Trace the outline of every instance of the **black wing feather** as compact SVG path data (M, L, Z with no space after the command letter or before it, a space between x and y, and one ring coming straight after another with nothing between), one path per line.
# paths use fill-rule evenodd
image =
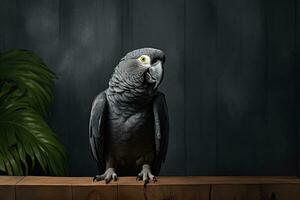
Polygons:
M103 154L104 148L104 143L105 125L105 121L107 110L107 105L106 94L104 90L103 92L98 95L94 100L92 106L90 117L89 128L89 139L92 155L95 160L96 160L99 172L99 173L103 173L105 169L104 152Z
M152 166L152 170L155 175L158 175L160 171L161 165L161 163L165 161L168 147L169 133L169 126L168 111L166 102L164 94L160 92L159 91L155 97L154 96L153 107L154 120L155 130L155 139L156 155L154 163Z

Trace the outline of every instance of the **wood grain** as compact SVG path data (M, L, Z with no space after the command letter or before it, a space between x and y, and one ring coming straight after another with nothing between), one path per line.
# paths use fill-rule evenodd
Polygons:
M216 0L186 0L185 29L185 111L186 153L187 175L211 175L216 173L216 136L218 127L216 123L218 118L217 113L217 80L218 68L216 56L217 54L217 17Z
M262 185L261 188L261 196L264 198L262 199L281 200L299 200L300 198L300 185L290 184L270 184L268 185Z
M300 179L292 176L190 176L182 177L178 176L170 177L164 176L158 177L158 181L154 183L149 183L145 188L142 181L136 181L135 177L120 177L118 181L107 184L103 182L93 182L91 177L38 177L40 176L16 177L0 176L0 199L11 200L46 200L50 199L61 200L83 200L88 199L115 200L119 199L124 200L135 200L144 199L149 200L154 199L175 200L179 199L192 200L234 200L274 200L296 200L300 199Z
M127 200L138 200L142 199L153 200L159 199L170 200L181 199L192 200L209 199L209 195L210 185L181 185L183 186L175 185L148 185L145 187L141 185L140 186L128 185L119 185L118 190L118 199Z
M299 2L295 4L296 10L295 17L296 15L295 22L296 29L295 32L295 63L294 68L295 66L294 72L295 70L294 77L296 86L295 91L296 96L295 103L296 122L297 138L297 144L300 144L300 114L299 116L300 110L300 93L297 91L300 91L300 78L299 80L300 75L300 71L299 67L300 63L300 37L299 39L300 33L300 16L299 12L300 8L300 4ZM300 176L300 153L299 155L300 149L300 145L297 145L297 153L298 151L297 158L297 164L296 162L297 168L297 176Z
M260 200L298 200L300 197L300 185L292 184L271 184L265 185L267 184L259 185L254 184L252 185L212 185L212 200L220 200L218 199L227 200L233 200L231 199L240 200L253 200L251 199Z
M131 200L147 199L148 200L160 199L169 200L181 199L192 200L209 199L210 184L206 182L210 177L170 177L162 176L157 178L158 181L154 183L149 183L145 188L142 181L136 181L135 177L123 177L119 179L118 186L118 199Z
M116 184L114 188L110 185L104 186L106 185L93 186L89 185L91 186L73 186L73 200L117 200L117 195L118 189Z
M214 185L212 186L211 199L214 200L220 200L218 199L227 200L255 200L260 200L261 198L259 185L254 184L250 185L245 185L237 184L239 185L234 184L236 185Z
M20 181L25 177L22 176L0 176L0 186L7 185L14 185Z
M38 177L28 176L23 179L17 184L16 185L16 199L21 200L49 200L53 199L60 200L71 200L72 198L72 189L70 184L73 179L73 178L66 177L60 178L62 177Z
M19 181L23 179L23 177L19 176L10 177L8 176L0 176L0 200L15 200L15 186Z
M106 184L102 182L93 182L91 177L37 177L29 176L20 181L17 185L17 195L20 200L31 199L35 200L42 199L74 199L78 200L83 199L116 199L117 193L117 183L113 182L109 184Z
M234 184L232 185L239 184L300 184L300 179L294 176L159 176L157 183L149 183L149 185L192 185L211 184L215 185L216 184ZM140 186L144 183L135 180L135 177L121 177L119 181L118 180L118 185L131 185Z
M116 200L117 198L117 194L118 190L117 187L118 183L116 182L112 182L108 184L106 184L102 181L103 182L93 182L91 177L77 177L72 180L71 186L72 184L73 195L73 199L76 200Z
M17 185L16 188L16 199L19 200L67 200L71 200L72 198L72 189L70 185Z
M296 125L294 117L296 113L295 102L295 94L299 93L299 90L295 90L295 80L294 76L295 62L294 52L295 44L295 5L296 1L275 0L272 4L265 3L266 27L266 41L267 45L266 49L267 77L266 81L267 85L267 89L266 93L268 97L268 101L266 107L266 118L268 125L267 134L268 141L263 144L269 148L264 149L269 152L268 156L264 156L264 163L270 164L268 175L292 175L296 174L296 167L297 147L299 143L297 145Z

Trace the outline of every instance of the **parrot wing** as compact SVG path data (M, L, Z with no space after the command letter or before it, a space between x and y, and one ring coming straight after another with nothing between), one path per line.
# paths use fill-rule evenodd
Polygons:
M105 91L103 91L95 98L93 102L90 116L89 127L89 139L92 155L95 160L96 160L98 167L99 173L101 173L105 170L104 149L104 144L105 124L105 120L107 113L107 104L106 95Z
M161 163L165 161L168 147L169 133L169 128L168 111L166 102L164 94L160 92L159 91L155 97L154 96L153 107L154 121L155 139L156 155L154 163L152 166L152 171L153 169L154 174L158 175L160 171L161 165Z

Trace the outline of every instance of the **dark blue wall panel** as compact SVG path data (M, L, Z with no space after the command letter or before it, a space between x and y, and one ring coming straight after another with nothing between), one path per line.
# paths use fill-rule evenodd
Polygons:
M133 49L143 47L156 47L164 50L167 57L165 79L161 87L167 98L170 116L170 139L169 150L166 162L162 169L163 175L295 175L299 169L299 89L299 17L299 2L292 0L277 0L273 1L259 0L156 0L152 1L140 0L27 0L0 0L0 51L16 48L20 48L32 50L39 54L57 75L55 91L55 99L50 111L49 122L67 149L70 158L69 163L70 175L77 176L95 175L96 167L90 155L88 141L88 122L91 103L96 94L105 89L114 67L125 53Z

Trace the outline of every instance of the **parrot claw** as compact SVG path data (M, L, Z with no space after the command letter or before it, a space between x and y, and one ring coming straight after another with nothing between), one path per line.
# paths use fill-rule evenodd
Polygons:
M97 182L103 180L104 179L103 175L97 175L93 178L93 182Z
M142 178L138 175L136 178L136 181L140 181L141 179Z
M154 175L153 180L154 183L157 182L157 179Z
M144 187L146 187L146 186L149 182L148 178L147 180L144 181Z
M144 184L145 187L150 181L153 181L153 183L157 182L157 180L155 176L151 173L150 167L149 165L144 165L143 168L143 170L137 175L136 180L138 181L143 180Z
M115 181L117 181L118 178L116 173L115 173L113 168L108 168L105 172L105 173L101 175L97 175L93 178L93 182L98 181L96 182L104 180L107 185L112 179Z

